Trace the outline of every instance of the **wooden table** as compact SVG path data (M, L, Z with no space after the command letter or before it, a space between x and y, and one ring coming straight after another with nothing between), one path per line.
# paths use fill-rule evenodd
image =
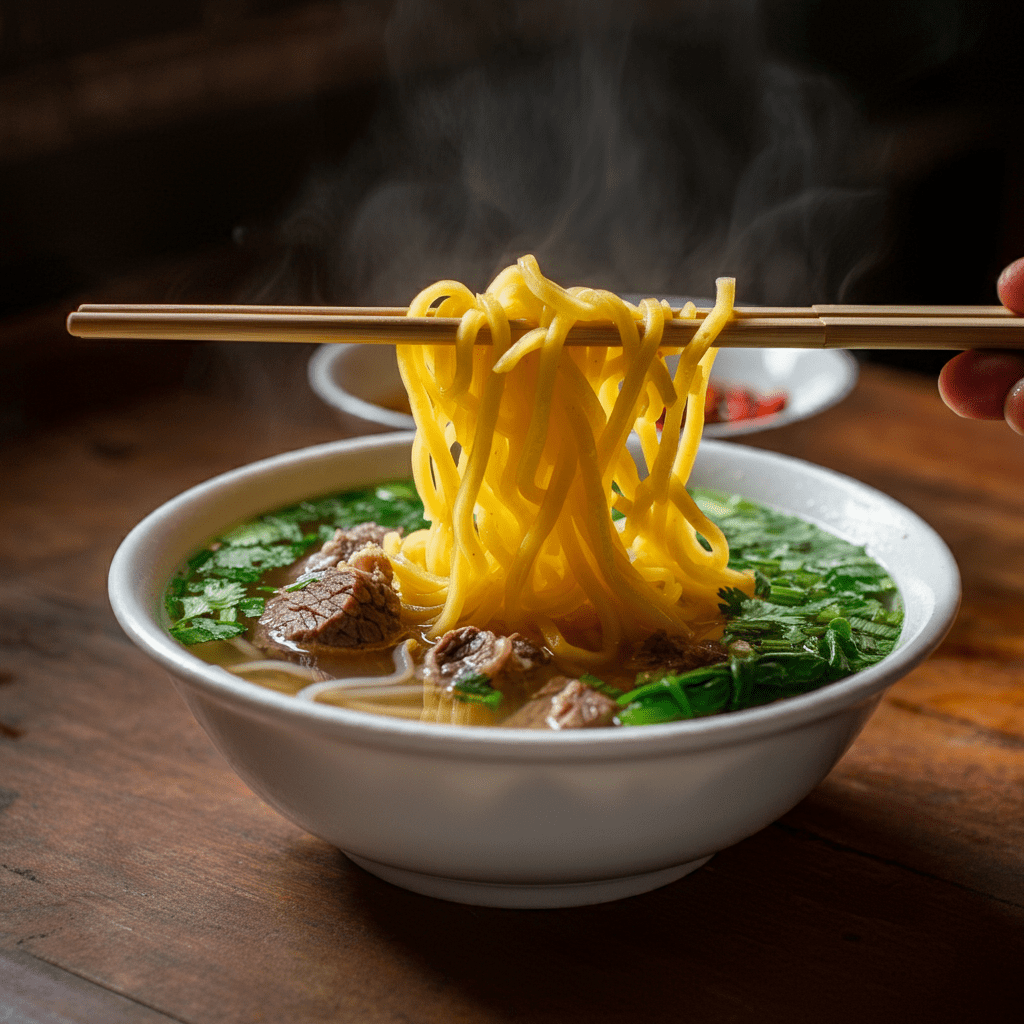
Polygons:
M764 435L756 443L839 469L894 495L934 524L963 568L964 605L955 629L932 660L892 688L861 737L826 781L785 818L661 891L613 904L574 910L515 912L466 907L412 895L373 878L263 805L228 770L160 671L126 641L104 597L107 565L121 537L148 511L187 486L255 458L336 437L343 429L305 388L303 346L194 348L168 387L44 423L2 454L0 673L0 1022L359 1022L363 1024L534 1022L872 1022L1020 1021L1024 1016L1024 441L999 424L960 421L944 409L928 380L868 365L853 396L816 420Z

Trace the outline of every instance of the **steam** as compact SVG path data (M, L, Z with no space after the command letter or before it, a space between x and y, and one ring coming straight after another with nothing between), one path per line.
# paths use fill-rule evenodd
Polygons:
M265 292L265 298L300 297L306 301L402 304L429 281L452 277L480 290L497 271L525 252L535 253L546 273L565 284L588 283L634 292L707 296L720 273L738 277L740 301L785 304L836 301L869 260L881 211L880 195L865 185L864 136L856 111L834 82L774 63L764 50L754 0L636 5L610 1L485 4L399 0L386 33L391 90L372 126L341 167L324 167L312 176L280 232L289 257Z

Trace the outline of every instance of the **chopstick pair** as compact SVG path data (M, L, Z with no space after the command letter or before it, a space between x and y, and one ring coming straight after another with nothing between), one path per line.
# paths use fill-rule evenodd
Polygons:
M459 320L451 318L407 317L404 307L321 307L229 305L117 305L83 304L67 318L68 333L82 338L299 342L307 343L454 344ZM719 347L770 348L924 349L1024 348L1024 319L1000 306L887 306L817 305L808 307L740 307L715 341ZM590 323L573 326L566 343L572 345L618 345L619 334L611 323ZM698 310L696 318L666 321L664 345L684 346L694 335L709 310ZM513 321L513 341L532 327ZM482 329L478 343L489 344L489 331Z

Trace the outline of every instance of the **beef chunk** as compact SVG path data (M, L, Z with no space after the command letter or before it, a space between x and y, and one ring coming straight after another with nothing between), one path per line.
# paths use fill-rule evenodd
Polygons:
M559 676L554 678L546 685L526 704L502 723L504 727L561 730L566 729L611 726L618 707L615 701L578 680Z
M492 632L472 626L464 626L448 632L438 640L428 653L424 663L424 676L438 687L450 686L464 676L477 673L487 675L494 685L494 680L508 663L513 653L513 643L510 637L499 637Z
M373 522L366 522L347 529L337 529L334 534L320 549L309 556L302 565L301 574L317 572L323 569L336 566L340 562L349 562L354 554L367 545L382 546L385 535L389 532L401 532L401 529L380 526Z
M673 672L683 672L728 660L728 650L722 645L714 641L697 641L677 636L669 636L662 630L647 638L635 655L635 663L638 668L651 670L662 669Z
M424 677L438 687L450 687L469 674L485 674L495 688L507 692L517 686L522 687L534 671L550 662L551 655L527 638L517 633L509 636L498 636L492 632L472 626L466 626L447 632L427 654L424 663Z
M523 673L530 673L547 664L551 661L551 654L519 633L514 633L509 638L512 644L512 660L516 668Z
M344 647L382 644L391 641L401 632L400 601L391 584L390 577L379 569L369 571L344 565L341 569L329 568L300 590L280 592L268 602L258 624L270 639Z

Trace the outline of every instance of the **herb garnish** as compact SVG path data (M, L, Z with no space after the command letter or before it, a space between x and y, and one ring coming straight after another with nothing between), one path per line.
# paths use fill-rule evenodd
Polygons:
M722 641L734 651L727 662L682 673L640 673L635 689L619 698L619 722L627 726L679 720L761 705L783 697L801 694L876 663L892 651L899 637L904 613L893 579L862 548L832 536L807 523L739 498L697 489L693 496L702 510L719 524L730 544L730 567L755 570L756 596L752 598L735 588L720 590L721 610L730 618Z
M489 675L481 673L470 673L461 677L453 684L452 689L453 696L461 702L481 704L486 706L492 710L496 710L502 702L503 694L492 686Z
M613 699L618 699L624 694L622 690L607 683L590 673L583 672L578 678L580 682L597 691Z
M301 503L259 517L232 529L192 557L168 586L164 600L171 635L185 645L228 639L246 632L247 626L239 619L260 617L265 609L264 593L276 591L262 582L269 572L294 564L313 547L329 539L338 527L346 528L368 521L409 531L423 528L422 505L411 481L395 481L376 487ZM303 589L315 576L285 587L289 590Z

